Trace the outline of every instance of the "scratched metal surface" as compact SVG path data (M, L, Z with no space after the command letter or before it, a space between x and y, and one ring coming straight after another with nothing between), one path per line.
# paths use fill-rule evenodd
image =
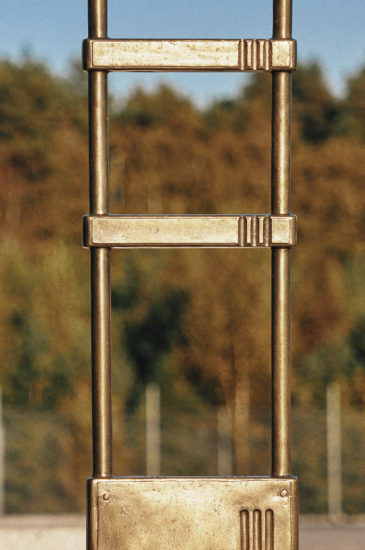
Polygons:
M108 480L91 480L91 509L94 516L95 533L93 550L125 550L160 549L193 550L198 548L202 550L289 550L295 549L297 512L296 479L248 478L116 478Z

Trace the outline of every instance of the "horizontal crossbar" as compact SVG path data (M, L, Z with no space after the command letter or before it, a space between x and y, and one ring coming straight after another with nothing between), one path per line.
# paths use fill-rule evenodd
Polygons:
M217 248L224 247L274 247L281 246L290 247L296 245L296 216L248 215L187 215L183 216L167 215L143 216L132 215L126 216L110 215L108 216L84 216L84 247L111 247L115 248L138 247L209 247Z
M85 70L130 71L255 71L294 70L296 65L296 40L241 39L227 40L156 40L86 39L83 44L83 65Z

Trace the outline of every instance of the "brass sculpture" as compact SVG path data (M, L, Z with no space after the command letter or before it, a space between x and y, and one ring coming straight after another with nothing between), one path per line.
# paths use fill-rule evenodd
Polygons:
M84 67L89 73L90 179L90 215L84 219L84 245L90 247L92 298L92 389L93 411L93 475L89 481L88 516L88 550L180 549L219 550L294 550L298 548L297 482L291 475L290 444L290 249L296 243L296 218L290 214L290 178L291 80L296 61L296 48L291 36L292 0L273 0L273 40L110 40L107 36L107 0L89 0L89 38L84 43ZM232 247L272 247L272 472L270 477L114 478L112 468L110 321L110 248L141 247ZM212 216L112 216L109 212L107 101L107 72L120 70L233 71L272 71L272 190L271 215Z

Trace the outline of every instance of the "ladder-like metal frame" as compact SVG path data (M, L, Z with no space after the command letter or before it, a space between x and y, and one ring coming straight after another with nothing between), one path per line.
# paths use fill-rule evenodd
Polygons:
M84 244L91 250L92 342L93 475L89 484L88 548L93 550L109 548L165 548L171 543L129 544L100 534L102 512L114 491L129 494L128 478L112 479L111 361L110 324L110 248L137 247L272 247L272 473L270 478L226 478L223 493L221 487L225 478L178 478L140 479L142 489L152 500L157 482L162 498L169 499L173 493L179 514L184 507L184 496L205 482L200 501L209 500L211 486L223 503L229 494L234 500L237 489L247 493L247 508L240 511L240 548L246 550L259 548L285 550L297 548L297 514L296 481L291 477L290 438L290 249L296 242L296 218L290 214L291 75L296 63L296 45L292 37L292 0L273 0L274 19L272 40L113 40L107 38L107 0L89 0L89 38L83 42L83 66L89 73L90 205L90 214L84 218ZM207 216L112 216L109 212L107 81L108 72L125 70L150 71L272 71L272 152L271 215ZM274 531L272 512L279 518L286 506L276 509L278 495L286 505L290 503L290 525ZM263 518L259 519L260 501L267 501ZM229 498L223 508L229 513ZM122 515L129 514L122 506Z

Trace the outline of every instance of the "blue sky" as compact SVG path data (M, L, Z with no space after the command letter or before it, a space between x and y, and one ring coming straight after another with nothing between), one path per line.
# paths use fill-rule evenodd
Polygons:
M109 0L109 36L117 38L167 38L270 38L272 31L272 0ZM87 34L87 0L11 0L2 6L0 22L0 56L17 59L25 49L48 63L57 72L67 71L71 60L80 55L81 41ZM365 0L294 0L293 35L298 41L299 62L315 58L321 63L328 81L337 94L343 93L345 78L353 73L361 66L365 65ZM138 83L150 87L162 80L170 82L181 91L192 96L198 103L203 104L215 97L226 97L235 93L247 77L241 74L135 74L113 74L110 79L112 89L123 95Z

